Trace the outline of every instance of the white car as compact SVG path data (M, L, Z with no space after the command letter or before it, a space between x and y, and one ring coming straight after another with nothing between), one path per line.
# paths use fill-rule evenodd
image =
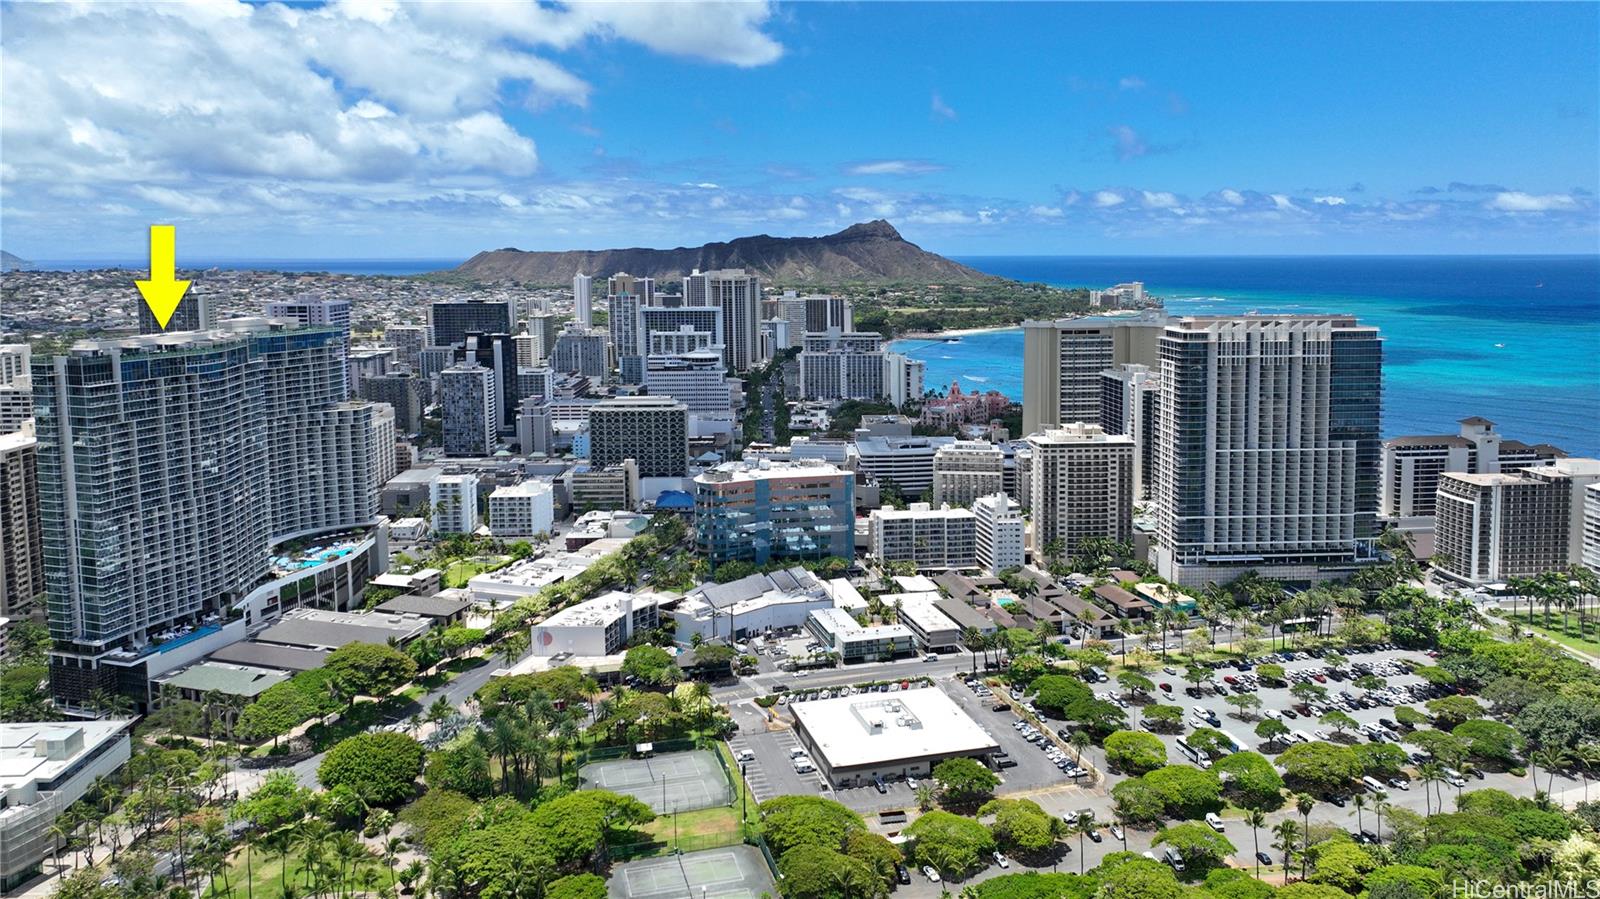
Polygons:
M938 871L932 867L925 865L922 869L923 875L931 882L937 883L942 881Z
M998 850L993 853L993 860L1000 868L1009 868L1010 862L1008 858Z
M919 782L917 778L908 776L906 780L907 787L915 791L919 786Z
M741 749L736 755L736 760L740 762L746 762L755 760L756 756L752 750L748 749Z
M1221 832L1224 830L1223 820L1219 816L1214 813L1207 813L1204 818L1206 824L1210 826L1214 831Z

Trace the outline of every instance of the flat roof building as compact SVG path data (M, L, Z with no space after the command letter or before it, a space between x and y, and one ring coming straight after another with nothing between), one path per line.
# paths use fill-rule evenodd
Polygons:
M837 653L843 662L883 661L913 651L914 639L910 629L903 625L895 624L863 625L850 613L842 609L829 607L812 611L805 622L806 630L830 652Z
M756 463L730 462L704 472L695 478L695 547L715 565L738 559L763 564L772 559L821 559L829 557L853 558L854 552L854 474L826 463L812 461L770 462L764 460Z
M940 690L931 686L884 693L866 693L831 699L795 703L791 707L796 723L796 735L830 785L838 787L856 786L872 782L877 777L927 776L943 760L960 757L984 758L999 750L997 742Z
M942 596L936 591L930 592L895 594L879 597L883 603L898 610L898 620L910 629L919 647L926 651L955 650L961 647L961 626L942 610L938 603Z
M906 509L881 508L871 511L869 518L869 552L884 563L911 562L920 570L966 569L976 567L976 515L970 509L945 506L936 509L925 503L913 503Z
M614 591L563 609L532 627L532 654L540 656L567 654L582 656L607 656L621 652L635 634L653 629L659 625L659 605L665 596L653 594L636 594Z
M287 614L261 632L255 639L260 642L305 648L333 650L353 642L404 645L429 630L432 625L429 620L415 615L387 614L368 612L340 612L324 610L298 610Z
M131 720L103 720L78 722L0 723L0 889L9 891L36 874L44 858L55 849L55 840L48 830L57 817L85 795L97 778L112 774L129 759Z

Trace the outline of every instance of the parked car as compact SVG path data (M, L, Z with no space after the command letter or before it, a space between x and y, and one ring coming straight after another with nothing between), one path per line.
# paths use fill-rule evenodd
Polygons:
M925 865L921 869L925 878L931 882L937 883L941 881L940 873L931 866Z
M1272 865L1273 863L1271 856L1261 850L1256 853L1256 858L1259 863L1263 865Z
M896 864L896 878L899 884L904 885L908 885L912 882L909 870L904 864Z
M998 850L992 853L993 859L995 864L1002 868L1009 868L1010 862L1008 858Z

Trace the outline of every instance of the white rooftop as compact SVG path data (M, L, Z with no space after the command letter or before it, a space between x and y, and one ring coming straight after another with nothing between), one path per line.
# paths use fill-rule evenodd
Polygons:
M612 591L601 596L587 600L559 611L542 622L541 627L563 627L606 626L634 609L659 603L670 598L661 594L634 594L618 591Z
M103 743L118 738L132 723L126 720L99 720L75 722L32 722L0 724L0 797L23 785L48 783Z
M902 760L954 756L998 749L998 743L938 688L924 687L889 693L858 694L839 698L796 703L790 708L832 768L852 768Z

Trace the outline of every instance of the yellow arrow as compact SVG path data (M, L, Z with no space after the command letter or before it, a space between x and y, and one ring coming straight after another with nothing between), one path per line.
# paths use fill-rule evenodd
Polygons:
M174 313L190 284L188 280L175 280L175 227L171 225L151 225L150 230L150 280L139 280L135 282L160 327L165 330Z

